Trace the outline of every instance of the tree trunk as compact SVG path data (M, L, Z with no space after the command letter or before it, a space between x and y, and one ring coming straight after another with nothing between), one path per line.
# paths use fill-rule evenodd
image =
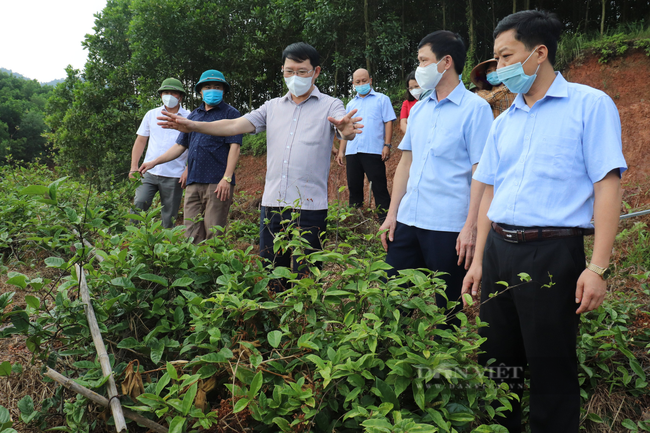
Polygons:
M338 62L337 60L335 66L334 87L334 92L333 97L336 98L338 93L338 79L339 67ZM335 36L334 58L336 59L339 57L337 56L338 50L338 34L336 38Z
M371 60L369 55L370 43L370 26L368 10L368 0L364 0L364 14L365 28L366 50L366 68L370 76L372 76L371 67Z
M467 0L467 18L468 22L469 44L469 48L467 54L467 60L470 66L474 64L474 58L476 54L476 38L474 22L474 18L472 0Z
M401 55L401 80L404 81L405 77L405 50L403 46L400 51ZM403 34L406 34L405 21L405 0L402 0L401 26Z
M525 10L529 10L530 8L530 0L525 0L524 9Z
M446 30L446 4L444 0L442 2L442 29L445 30Z
M583 32L586 33L587 29L588 23L589 10L590 0L587 0L586 3L586 8L585 19L584 28Z
M601 37L604 33L605 20L606 6L606 0L601 0L602 4L601 21L600 31Z
M516 13L517 9L517 4L516 0L513 0L513 9L512 13Z
M492 30L494 30L496 26L495 9L495 4L494 0L491 0L492 21Z

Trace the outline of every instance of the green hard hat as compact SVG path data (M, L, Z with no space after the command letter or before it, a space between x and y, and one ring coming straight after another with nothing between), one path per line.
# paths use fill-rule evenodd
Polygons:
M200 93L200 90L203 84L210 82L219 82L224 84L226 93L230 90L230 86L221 72L217 70L208 70L203 72L198 83L195 85L195 89L196 93Z
M166 90L169 91L176 91L181 92L184 96L186 93L181 82L177 79L173 78L168 78L163 81L161 86L158 90L159 93Z

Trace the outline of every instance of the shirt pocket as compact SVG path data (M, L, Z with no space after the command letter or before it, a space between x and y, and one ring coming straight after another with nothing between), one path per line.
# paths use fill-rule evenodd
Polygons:
M440 128L436 128L431 131L433 135L433 141L431 149L434 156L447 159L454 159L462 148L464 148L463 137L462 132L458 131L452 131Z
M558 136L545 135L540 138L540 142L537 148L534 159L534 163L543 174L543 175L554 179L563 180L572 172L575 166L576 156L580 140L573 138Z

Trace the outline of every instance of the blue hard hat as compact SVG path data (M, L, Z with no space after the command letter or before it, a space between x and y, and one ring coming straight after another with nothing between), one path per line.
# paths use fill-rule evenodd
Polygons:
M203 84L210 82L219 82L225 84L225 90L227 93L230 89L230 86L221 72L217 70L208 70L203 72L200 78L200 81L195 85L195 89L196 93L200 93L200 90Z

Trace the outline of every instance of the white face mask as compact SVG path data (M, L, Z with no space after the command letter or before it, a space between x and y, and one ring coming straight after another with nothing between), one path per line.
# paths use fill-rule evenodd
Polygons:
M433 90L437 85L440 81L446 70L441 73L438 70L437 66L442 60L442 59L437 63L432 63L424 67L419 67L416 69L415 78L421 88L427 90Z
M416 88L409 90L409 91L413 97L417 100L419 100L420 97L424 91L425 90L419 87L420 88Z
M299 77L296 75L292 75L294 76L284 78L286 84L289 90L293 96L297 97L301 96L305 94L310 90L312 83L312 77Z
M164 105L168 108L173 108L177 106L179 102L179 99L169 94L162 96L162 100Z

